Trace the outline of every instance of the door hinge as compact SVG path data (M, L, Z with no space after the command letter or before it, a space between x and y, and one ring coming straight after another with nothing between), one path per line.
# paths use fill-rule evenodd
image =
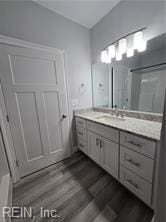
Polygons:
M16 165L18 168L19 164L18 160L16 160L16 161Z
M6 115L7 122L9 122L9 117L10 116Z

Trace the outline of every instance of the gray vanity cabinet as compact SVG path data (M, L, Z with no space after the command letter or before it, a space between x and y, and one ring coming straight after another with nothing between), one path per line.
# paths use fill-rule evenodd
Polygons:
M82 151L114 177L132 192L145 202L148 205L153 207L154 199L155 187L155 174L156 176L155 170L156 148L157 142L129 133L110 127L105 126L102 124L87 120L76 117L78 148Z
M76 123L77 139L77 144L78 148L86 154L88 154L87 139L86 121L86 120L80 118L76 118Z
M96 134L92 132L88 131L87 130L88 144L88 151L89 157L99 164L100 165L113 176L118 179L118 167L119 149L119 145L116 143L110 140Z
M136 136L126 132L120 132L120 182L136 195L146 203L151 206L152 200L152 196L154 176L154 168L155 162L154 158L155 158L156 143L153 141L143 138L139 136Z
M118 179L119 164L119 131L115 129L108 127L89 121L76 117L77 137L78 144L78 148L86 154L93 160L97 163L117 179Z
M99 164L101 163L101 155L100 140L99 136L89 131L87 131L88 143L88 153L91 158L92 159Z
M97 156L98 156L98 160L97 162L101 164L99 165L102 167L118 180L119 162L119 130L96 123L89 121L87 121L87 126L88 142L88 146L89 154L92 159ZM96 139L93 144L92 142L92 137L91 139L93 133L93 137L94 139L96 135Z

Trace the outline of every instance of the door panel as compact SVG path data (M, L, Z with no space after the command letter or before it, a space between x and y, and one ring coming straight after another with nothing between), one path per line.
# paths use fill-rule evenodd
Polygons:
M51 153L59 150L62 149L63 146L61 126L61 116L59 108L60 107L59 102L59 97L57 92L47 92L43 94L44 105L45 109L46 123L47 127L47 131L49 142L49 149Z
M100 163L100 142L99 137L91 132L87 131L88 139L88 151L91 158L98 163Z
M40 50L10 46L0 46L0 73L2 73L2 82L8 115L17 158L19 163L19 171L21 177L34 172L44 167L68 157L70 153L69 146L69 125L67 105L67 97L65 81L65 76L63 56L60 52L56 53ZM61 118L62 114L66 114L67 118L63 120Z
M10 57L10 61L12 74L13 84L42 84L51 83L56 82L56 71L55 66L56 68L56 62L54 61L44 59L40 58L33 58L25 56L20 55L11 55ZM47 72L47 76L46 74Z
M118 144L111 141L107 139L101 137L102 144L101 153L101 158L102 166L113 176L118 179L118 166L119 158L119 146Z
M42 146L41 136L40 131L37 113L36 101L34 93L17 93L16 95L16 99L18 108L18 112L20 121L21 128L24 147L26 157L27 161L31 161L36 158L41 158L44 154Z

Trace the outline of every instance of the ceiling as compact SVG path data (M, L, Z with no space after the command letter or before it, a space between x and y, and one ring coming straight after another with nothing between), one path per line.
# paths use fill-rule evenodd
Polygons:
M89 29L91 28L108 13L111 9L117 5L120 0L106 0L108 1L102 0L53 0L33 0L37 3L67 18L79 24L84 26Z

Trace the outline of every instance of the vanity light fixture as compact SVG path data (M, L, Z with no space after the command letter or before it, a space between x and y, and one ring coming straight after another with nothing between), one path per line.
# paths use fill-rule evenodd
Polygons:
M139 49L139 48L142 43L143 39L142 35L142 31L138 31L140 32L136 32L134 35L133 39L134 45L134 49Z
M111 59L112 58L108 57L106 63L106 64L110 64L111 63Z
M143 42L139 45L138 52L142 52L146 50L147 42L145 41L141 41Z
M122 60L122 54L120 52L116 52L116 61L118 61Z
M107 50L103 50L101 53L101 61L102 63L106 63L108 58L108 55Z
M115 58L115 45L112 45L108 47L108 54L110 57L111 58Z
M119 53L122 54L126 53L127 44L125 43L127 42L126 38L124 38L120 40L119 43Z
M137 52L142 52L146 50L146 41L143 40L143 35L142 31L138 31L140 32L136 32L134 35L134 49L137 49L139 51Z
M106 63L107 64L111 63L111 57L108 55L108 51L107 50L103 50L101 53L101 59L102 63Z
M134 54L134 48L131 48L127 49L127 57L132 57Z
M147 43L143 38L143 30L145 30L145 28L143 28L141 29L131 33L114 42L109 46L104 49L101 53L101 61L104 63L111 63L111 59L115 58L118 62L119 61L122 59L122 55L126 53L126 57L130 57L134 55L134 50L137 50L138 52L142 52L146 50L146 47ZM131 39L132 39L132 43L130 46L129 41Z

